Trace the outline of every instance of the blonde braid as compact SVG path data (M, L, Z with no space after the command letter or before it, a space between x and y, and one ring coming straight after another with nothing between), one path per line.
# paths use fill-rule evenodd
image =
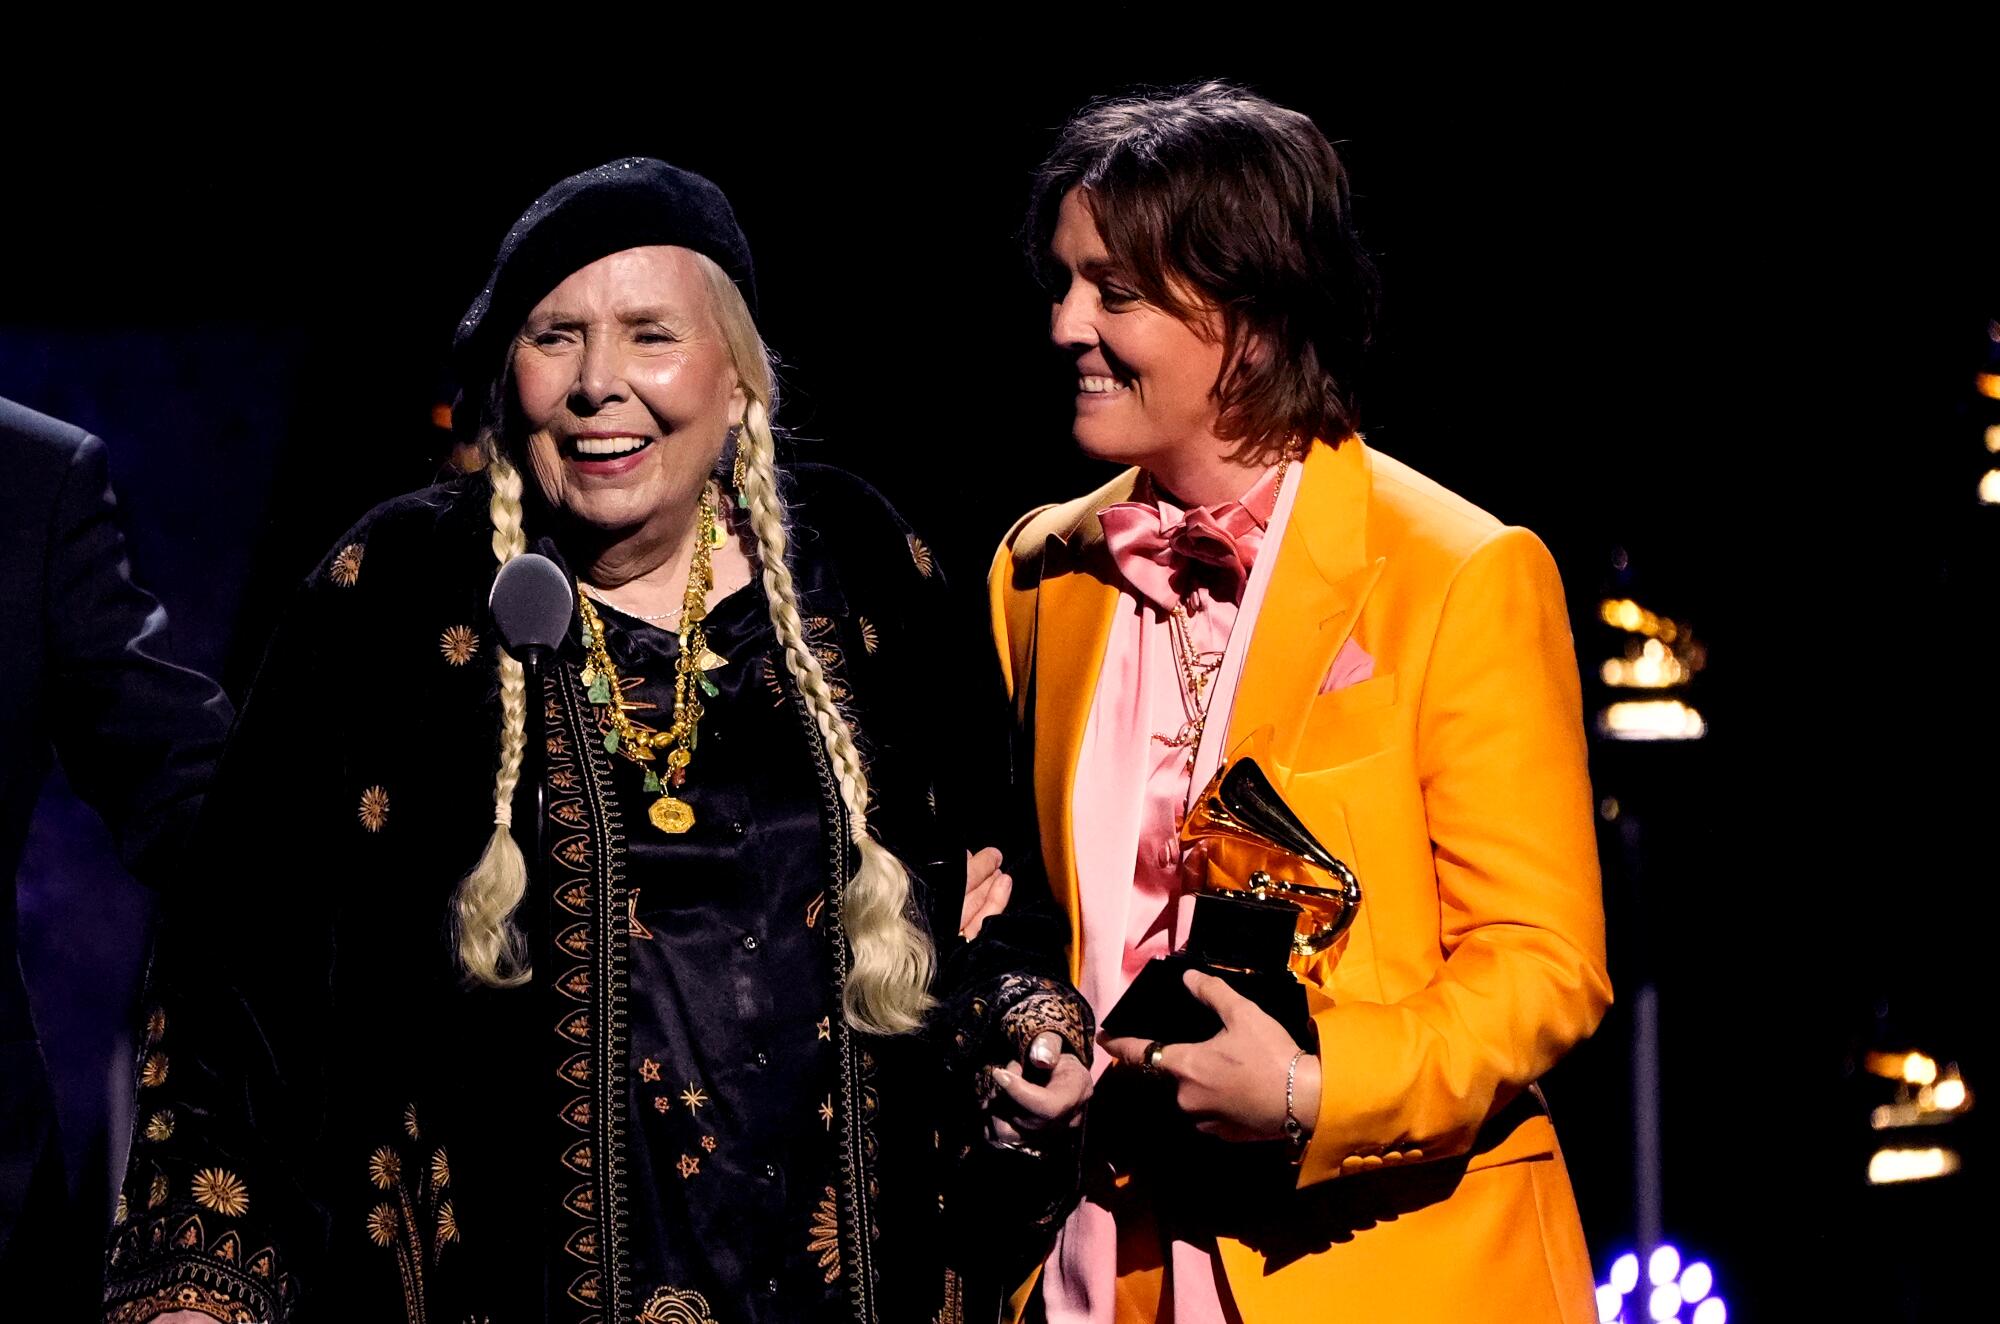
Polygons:
M850 728L830 690L820 661L808 644L787 559L788 531L776 484L775 447L767 406L753 393L738 443L748 447L745 491L771 617L789 671L804 694L831 758L860 864L845 891L840 912L853 959L843 995L845 1019L853 1028L879 1034L900 1034L917 1028L932 1003L928 990L935 958L930 938L905 913L912 892L909 876L899 861L867 832L869 790L865 768Z
M527 700L524 668L502 648L496 648L502 715L499 764L494 787L494 830L476 867L459 883L454 902L456 939L460 960L471 981L495 987L515 987L527 981L531 972L523 937L511 918L527 892L527 864L511 831L513 798L520 778L526 742ZM523 480L489 435L481 439L490 459L487 468L492 490L488 508L493 526L492 550L501 565L526 551L522 505Z

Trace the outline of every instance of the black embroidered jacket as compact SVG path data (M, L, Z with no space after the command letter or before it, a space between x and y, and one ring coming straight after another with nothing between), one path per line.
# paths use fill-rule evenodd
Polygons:
M795 1240L800 1273L769 1276L827 1284L801 1315L899 1323L991 1318L998 1295L1039 1259L1076 1195L1074 1152L1037 1157L984 1144L975 1103L983 1064L1012 1059L1039 1028L1057 1028L1088 1059L1090 1013L1060 979L1066 929L1033 885L970 946L955 939L967 847L1001 840L1013 868L1039 858L1005 782L1004 715L982 683L991 653L982 639L952 639L929 550L869 488L839 471L801 465L786 472L802 611L868 760L875 832L917 875L915 906L939 942L938 1007L923 1034L884 1039L851 1032L837 1015L847 963L839 897L854 864L836 784L797 687L746 627L731 665L759 667L752 688L800 725L795 740L721 718L704 736L753 739L795 804L818 804L818 848L758 854L756 826L731 819L730 878L785 869L768 891L787 916L807 897L816 956L753 975L782 982L819 968L823 989L774 988L777 1006L825 1008L824 1038L771 1050L802 1055L777 1097L826 1088L818 1118L763 1118L755 1075L731 1077L736 1128L702 1126L711 1080L665 1081L663 1060L763 1057L731 1039L756 1022L689 995L657 1015L657 979L699 988L705 972L682 969L758 932L758 893L741 892L752 918L717 912L725 942L704 947L698 902L651 894L676 875L634 842L650 828L635 771L606 749L604 714L583 683L574 638L530 702L530 736L542 757L546 826L536 885L518 915L534 945L535 979L519 989L468 988L457 968L448 903L490 832L499 711L487 597L494 571L485 478L465 478L384 504L361 522L310 578L271 648L208 799L183 897L165 918L150 983L131 1160L110 1243L106 1319L124 1322L189 1308L226 1320L700 1324L773 1314L746 1301L767 1270L717 1238L731 1223L727 1192L684 1195L664 1173L732 1180L767 1169L701 1147L823 1127L809 1179L825 1186ZM757 759L697 752L689 798L717 833L730 804L755 805ZM533 847L534 787L516 801L517 837ZM645 946L653 924L676 926L681 946ZM648 1104L686 1130L639 1130Z

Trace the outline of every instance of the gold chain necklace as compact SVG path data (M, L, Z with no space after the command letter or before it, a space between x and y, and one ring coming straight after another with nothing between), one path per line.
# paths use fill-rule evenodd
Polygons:
M1186 766L1191 773L1197 760L1198 752L1213 699L1209 687L1219 673L1225 656L1223 651L1196 651L1191 638L1187 598L1168 611L1168 627L1177 662L1186 718L1174 735L1154 734L1154 740L1170 747L1186 749ZM1288 453L1280 462L1274 490L1280 493L1292 458Z
M673 721L668 731L639 732L628 718L619 676L605 645L602 622L588 595L580 590L578 600L586 637L587 663L581 677L593 703L607 707L611 730L604 736L604 748L642 765L653 763L656 749L668 748L666 778L646 767L645 790L661 795L649 807L648 818L662 833L685 834L696 821L692 806L672 793L683 786L697 741L703 694L713 698L719 691L701 670L708 652L702 622L713 583L712 550L718 530L713 492L705 487L699 507L699 524L681 613L675 674Z

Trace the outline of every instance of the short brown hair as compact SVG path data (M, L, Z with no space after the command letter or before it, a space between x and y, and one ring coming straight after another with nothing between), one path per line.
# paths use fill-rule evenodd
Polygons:
M1332 145L1309 118L1228 83L1209 83L1094 102L1071 118L1037 174L1025 235L1036 269L1055 290L1061 287L1047 267L1061 199L1080 188L1109 252L1144 298L1191 325L1216 312L1223 321L1224 366L1213 391L1220 404L1217 432L1245 458L1272 456L1294 442L1319 438L1336 445L1359 427L1353 380L1375 322L1378 278L1353 224L1347 174Z

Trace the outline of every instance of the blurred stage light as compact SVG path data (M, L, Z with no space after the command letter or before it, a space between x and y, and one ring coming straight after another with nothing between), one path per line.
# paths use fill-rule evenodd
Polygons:
M1951 1077L1938 1082L1931 1094L1931 1103L1938 1110L1948 1112L1958 1112L1968 1105L1969 1094L1961 1078Z
M1981 478L1978 491L1980 503L1987 505L2000 505L2000 469L1987 471Z
M1646 700L1642 701L1621 701L1610 705L1598 716L1598 730L1605 738L1624 741L1696 740L1706 735L1706 723L1697 710L1681 700Z
M452 430L453 418L453 406L448 403L438 403L433 405L431 413L432 424L435 428L448 432Z
M1977 374L1976 385L1979 393L1991 399L2000 400L2000 374L1985 372Z
M1636 1253L1620 1254L1611 1264L1607 1282L1596 1286L1595 1299L1599 1324L1671 1324L1682 1319L1683 1305L1694 1306L1694 1324L1724 1324L1728 1315L1722 1298L1715 1294L1715 1277L1709 1265L1701 1261L1684 1262L1677 1248L1663 1244L1651 1253L1645 1265L1649 1286L1640 1288L1641 1265Z
M1953 1150L1933 1147L1924 1149L1908 1148L1886 1148L1876 1151L1869 1163L1868 1178L1871 1185L1883 1185L1937 1178L1957 1172L1962 1164L1959 1155Z
M2000 424L1992 424L1985 429L1985 444L1989 452L2000 453Z
M1905 1057L1902 1070L1902 1079L1908 1083L1918 1085L1929 1085L1937 1079L1937 1067L1934 1059L1919 1052L1912 1052Z

